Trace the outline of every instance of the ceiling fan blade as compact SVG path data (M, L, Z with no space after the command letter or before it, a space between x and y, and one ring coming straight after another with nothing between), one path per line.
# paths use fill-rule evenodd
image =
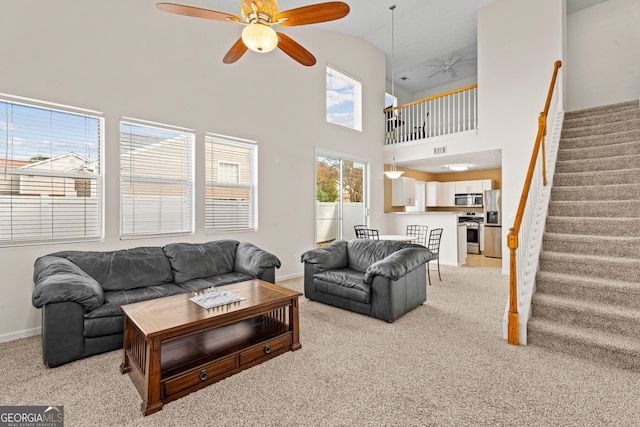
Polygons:
M285 20L279 23L284 26L295 26L311 24L330 21L340 19L346 16L350 11L349 5L343 2L326 2L289 10L281 12L276 18L276 21Z
M455 55L447 61L449 66L451 66L455 65L460 58L460 56L459 55Z
M241 22L241 18L227 13L194 7L170 3L157 3L156 6L160 10L171 13L187 16L202 18L214 20L225 21Z
M223 63L230 64L235 62L242 57L242 56L248 49L243 42L241 37L231 48L227 53L223 59Z
M289 37L282 33L278 32L279 42L277 46L285 53L298 62L303 65L308 66L313 66L316 62L316 58L307 50L299 44Z
M449 68L448 70L450 74L450 75L452 78L456 78L457 76L457 74L453 68Z
M445 71L444 69L439 69L439 70L429 75L428 78L431 78Z

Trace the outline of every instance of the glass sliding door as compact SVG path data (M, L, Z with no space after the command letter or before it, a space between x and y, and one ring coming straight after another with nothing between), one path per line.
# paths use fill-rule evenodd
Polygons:
M316 246L322 246L338 239L349 239L355 237L354 225L363 224L368 224L368 204L366 199L367 189L367 176L368 162L348 157L334 153L318 151L316 155Z

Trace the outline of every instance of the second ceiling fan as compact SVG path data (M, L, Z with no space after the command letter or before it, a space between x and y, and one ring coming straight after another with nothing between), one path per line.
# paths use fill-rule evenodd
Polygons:
M240 0L241 17L218 11L171 3L157 3L155 7L166 12L188 16L235 23L245 25L240 39L232 46L223 59L224 64L230 64L236 62L249 49L258 52L269 52L277 47L302 65L311 66L316 63L316 58L307 50L298 43L286 35L273 30L272 25L293 26L298 26L330 21L345 17L351 9L345 2L330 2L320 3L280 12L276 0Z

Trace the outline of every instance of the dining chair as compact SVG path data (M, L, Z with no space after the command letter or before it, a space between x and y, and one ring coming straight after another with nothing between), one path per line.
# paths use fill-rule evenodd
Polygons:
M416 238L413 242L421 245L427 247L427 236L428 226L422 225L407 225L406 231L406 235L416 237Z
M439 253L441 238L443 230L441 227L436 229L432 229L429 235L429 240L427 248L429 249L432 254L432 259L427 262L427 266L428 280L429 285L431 285L430 272L429 265L430 261L437 261L437 268L439 279L441 280L440 270L439 263Z
M366 239L379 240L379 231L376 229L371 229L367 228L363 230L362 230Z
M362 230L364 230L368 229L368 226L367 225L354 225L355 235L356 238L367 238Z

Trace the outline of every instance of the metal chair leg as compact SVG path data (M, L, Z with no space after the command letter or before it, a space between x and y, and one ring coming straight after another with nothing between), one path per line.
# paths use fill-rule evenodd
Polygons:
M427 266L428 280L428 284L431 285L430 272L429 266L429 262L427 262Z
M438 273L440 281L441 281L440 269L439 262L439 256L437 260Z

